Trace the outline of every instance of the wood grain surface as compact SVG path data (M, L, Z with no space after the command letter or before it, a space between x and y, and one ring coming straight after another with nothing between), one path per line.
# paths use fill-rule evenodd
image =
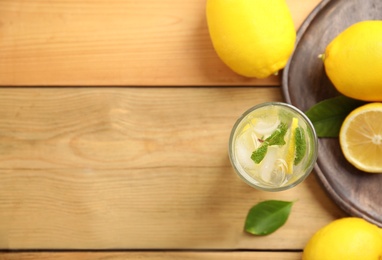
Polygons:
M265 80L249 79L236 75L221 62L212 48L205 19L205 0L124 1L120 0L73 1L63 0L1 0L0 5L0 259L83 259L266 259L300 260L302 250L309 238L321 227L333 220L347 215L329 198L313 172L303 183L288 191L273 193L254 190L239 179L230 165L227 152L230 131L236 119L250 107L262 102L283 100L279 77L271 77ZM268 199L295 201L290 217L284 226L269 236L257 237L244 233L243 226L247 212L254 204ZM297 29L320 0L287 0Z
M272 85L279 84L279 77L271 77L264 80L248 79L235 74L223 64L214 51L209 36L205 16L205 0L143 0L139 1L109 0L86 1L48 0L1 0L0 5L0 85L25 86L132 86L163 86L174 85L179 86L212 85ZM320 1L316 0L287 0L297 29L309 13Z
M135 260L140 259L165 260L193 259L200 260L230 260L234 259L241 260L254 260L252 259L271 260L277 259L284 260L301 260L301 252L123 252L119 253L109 252L80 252L78 253L74 252L68 253L64 252L58 253L41 253L10 253L0 254L0 260L27 260L34 259L45 260L50 259L61 260L65 259L82 260L120 260L128 259Z
M353 24L365 20L382 20L382 2L378 0L351 0L345 1L335 0L329 1L325 0L317 9L317 13L311 15L303 25L298 37L297 48L284 72L283 87L287 101L305 110L317 103L328 98L340 95L325 73L323 62L317 56L325 51L326 46L341 32ZM369 221L382 227L382 200L379 196L382 192L382 174L368 174L357 169L346 161L341 150L338 138L320 138L319 143L318 162L316 166L317 173L326 189L334 200L351 215L362 217Z
M0 88L0 248L9 249L236 249L294 249L301 250L311 235L320 227L343 214L327 197L312 174L304 183L289 191L277 193L258 192L244 183L232 171L227 154L227 143L230 130L237 117L252 105L268 100L282 101L280 88L249 88ZM247 210L256 203L268 199L296 200L290 219L284 227L275 233L266 237L253 237L243 232L243 225Z

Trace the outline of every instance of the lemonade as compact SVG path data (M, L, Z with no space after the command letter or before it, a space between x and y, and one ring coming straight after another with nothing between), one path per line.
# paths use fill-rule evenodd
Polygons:
M229 154L232 165L238 174L245 182L254 187L262 190L273 191L281 191L295 186L307 177L311 171L317 158L317 137L314 129L308 118L298 109L288 104L279 102L270 102L258 105L245 112L237 121L232 130L229 143Z

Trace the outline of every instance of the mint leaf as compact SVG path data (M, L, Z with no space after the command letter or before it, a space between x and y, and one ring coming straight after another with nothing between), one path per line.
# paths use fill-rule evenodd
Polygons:
M261 146L252 153L251 158L256 164L259 164L264 158L267 152L268 148L268 143L263 143Z
M275 231L285 224L290 214L293 202L273 200L268 200L259 203L251 208L248 213L246 218L244 227L245 231L251 234L256 235L267 235Z
M288 125L282 122L281 122L277 128L265 141L266 142L270 145L283 145L286 143L284 139L286 133L288 129Z
M257 164L259 164L264 158L265 157L268 150L268 146L273 145L283 145L286 143L284 139L286 133L288 129L288 128L287 124L281 122L278 126L276 130L266 139L264 141L261 146L254 151L251 156L251 159Z
M320 102L314 105L307 111L305 113L312 123L316 131L318 137L338 137L340 129L344 120L349 113L356 108L366 103L366 102L349 98L341 95L336 97L327 99Z
M304 130L300 127L297 127L295 130L295 135L296 153L294 163L294 165L298 165L302 160L305 155L307 147L306 145L305 134Z

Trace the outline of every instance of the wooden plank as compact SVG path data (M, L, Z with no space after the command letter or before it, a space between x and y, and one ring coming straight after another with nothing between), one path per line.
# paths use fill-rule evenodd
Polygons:
M231 127L238 116L249 107L265 100L282 100L280 88L73 88L1 88L0 96L0 249L143 249L147 248L204 249L301 249L313 233L320 227L343 214L328 198L312 174L305 183L289 191L274 193L256 191L245 184L234 174L227 155L227 143ZM243 224L247 212L252 205L266 199L296 200L290 219L285 226L275 233L266 237L252 237L243 232Z
M233 259L242 260L251 260L253 259L270 260L278 259L283 260L300 260L302 253L296 252L116 252L118 253L110 252L79 252L75 253L71 252L67 253L64 252L60 253L46 253L36 252L34 253L6 253L0 254L0 259L5 260L23 260L38 259L42 260L47 259L52 259L61 260L65 259L88 260L101 260L105 259L112 260L129 259L133 260L137 259L166 260L190 259L205 260L229 260Z
M54 1L46 0L1 0L0 5L0 85L44 86L48 85L69 86L86 85L109 86L134 85L138 86L155 85L165 86L170 85L186 86L195 85L274 85L279 83L279 77L273 77L263 80L249 79L236 75L221 62L213 49L208 33L205 16L205 0L168 0L159 2L155 0L128 1L120 0L74 1L58 0ZM297 28L313 8L318 4L319 0L288 0Z

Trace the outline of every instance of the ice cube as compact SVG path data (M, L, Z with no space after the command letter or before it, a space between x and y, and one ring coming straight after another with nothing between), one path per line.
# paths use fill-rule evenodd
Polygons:
M237 140L238 144L245 146L248 150L251 150L251 152L257 148L257 144L256 142L257 138L255 134L251 128L250 128L245 131L245 132L241 134Z
M253 169L255 168L255 164L253 160L251 158L252 153L258 148L259 144L258 138L257 137L253 131L252 128L248 128L247 130L238 137L236 145L236 152L237 158L242 167L246 169Z
M262 160L260 170L260 175L261 179L265 182L270 183L272 182L272 173L274 169L276 161L278 158L277 148L275 147L270 146L269 148L268 146L268 151L264 159Z
M254 162L251 158L252 150L249 149L245 142L238 142L237 146L236 147L236 152L237 158L242 167L246 169L253 169L255 166Z
M270 181L276 186L281 186L286 180L286 175L287 165L285 161L285 160L279 158L279 159L276 160L274 168L271 175L271 179Z
M271 134L276 130L280 123L280 122L279 118L272 117L270 118L259 120L257 122L253 127L253 129L258 135L263 136L267 136Z

